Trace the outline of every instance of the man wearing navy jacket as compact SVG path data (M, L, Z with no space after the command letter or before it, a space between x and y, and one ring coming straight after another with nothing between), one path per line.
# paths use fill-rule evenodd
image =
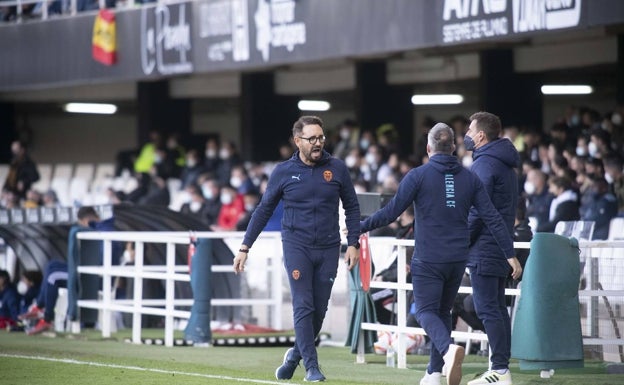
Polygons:
M429 363L425 375L420 381L420 385L440 385L442 366L447 365L447 385L458 385L461 380L461 366L465 352L463 347L452 343L450 335L452 325L451 310L463 276L468 256L470 237L468 225L468 215L471 207L475 206L488 228L495 236L513 268L514 275L520 275L521 268L514 256L513 243L503 220L492 204L481 182L477 176L462 167L453 153L455 149L453 129L443 123L438 123L428 133L427 151L430 159L425 165L410 170L400 183L397 193L388 204L360 224L360 232L366 232L393 222L411 203L415 209L415 246L411 264L411 269L416 317L433 342Z
M292 130L295 143L298 149L290 159L277 165L271 175L265 192L259 205L253 213L240 249L234 260L235 273L243 272L249 250L271 216L279 201L283 202L282 233L284 264L288 274L292 297L294 325L296 340L295 346L286 352L282 365L277 368L275 375L277 379L291 379L302 357L306 372L305 381L318 382L326 379L319 369L315 340L321 329L338 266L340 251L339 199L345 210L348 246L344 257L350 270L357 264L359 257L359 227L360 211L355 191L347 167L343 161L333 157L323 149L325 142L322 119L314 116L303 116L295 122Z
M474 207L469 214L469 225L471 233L471 245L469 255L469 267L475 307L478 316L484 325L492 352L491 358L491 370L487 371L477 379L470 381L468 385L480 385L489 384L512 385L509 369L511 342L511 324L505 296L505 289L510 270L507 257L498 246L497 237L486 226ZM513 237L516 210L518 199L518 186L516 168L520 166L520 157L512 142L505 138L499 138L502 130L500 117L487 112L477 112L470 117L471 122L464 140L466 150L473 151L473 163L470 170L481 180L494 206L503 218L509 236Z

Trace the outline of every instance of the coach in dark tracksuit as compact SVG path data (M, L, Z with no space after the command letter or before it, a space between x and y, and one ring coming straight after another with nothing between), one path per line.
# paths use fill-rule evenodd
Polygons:
M452 154L455 150L453 130L445 124L439 122L429 131L427 149L430 158L429 162L408 172L401 182L395 196L386 206L360 224L361 231L365 232L388 224L396 219L408 205L413 204L415 209L415 247L411 265L412 281L417 320L431 338L434 347L431 351L429 365L420 385L440 384L442 365L447 364L447 382L451 385L458 385L461 380L461 366L465 348L452 343L450 336L452 324L451 311L467 262L470 237L468 226L468 214L471 207L475 206L489 228L496 236L505 255L510 258L514 257L513 243L504 222L492 204L480 180L471 172L463 168ZM521 269L518 265L514 270Z
M477 314L484 325L492 351L491 360L491 369L478 378L469 382L468 385L494 384L511 385L511 377L508 366L511 346L511 324L505 296L505 289L510 270L506 255L499 248L495 237L484 224L474 207L469 214L469 226L471 233L471 243L468 265L470 272L474 303ZM508 234L513 237L516 211L518 199L518 186L516 168L520 166L520 157L512 142L505 138L499 138L502 129L500 120L496 115L486 112L477 112L470 117L471 122L464 141L467 150L472 151L474 161L470 170L477 175L482 182L494 206L503 218Z
M359 227L360 211L355 191L347 168L343 161L333 157L323 150L325 138L320 117L303 116L294 124L293 135L298 151L288 160L276 166L270 177L266 190L259 205L253 213L240 249L234 260L234 268L237 273L243 271L249 250L271 216L279 201L283 201L282 234L284 263L289 279L292 296L294 325L296 338L296 345L285 353L283 364L275 372L276 379L291 379L302 357L306 371L305 380L314 382L326 380L319 370L315 339L321 329L338 266L340 251L339 199L345 208L348 246L345 255L350 270L357 263L359 256Z

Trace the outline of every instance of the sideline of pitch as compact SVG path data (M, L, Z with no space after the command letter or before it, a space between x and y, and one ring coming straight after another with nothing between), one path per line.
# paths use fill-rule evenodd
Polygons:
M0 357L11 358L36 360L78 365L83 365L116 369L122 369L139 371L172 375L181 375L195 377L233 381L258 384L283 385L283 382L271 381L246 378L240 378L227 376L213 375L200 373L186 372L171 370L155 369L136 366L129 366L114 364L108 364L95 362L83 361L72 359L62 359L40 356L34 356L0 353ZM292 383L292 385L297 385L299 384Z

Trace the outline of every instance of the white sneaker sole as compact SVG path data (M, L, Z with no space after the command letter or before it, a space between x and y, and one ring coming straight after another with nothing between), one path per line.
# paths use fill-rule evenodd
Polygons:
M447 366L447 385L459 385L461 381L462 375L462 365L464 358L465 354L465 350L463 346L458 346L455 351L451 362Z

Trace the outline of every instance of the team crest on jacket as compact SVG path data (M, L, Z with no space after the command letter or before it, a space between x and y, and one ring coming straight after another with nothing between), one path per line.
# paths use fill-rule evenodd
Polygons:
M296 269L292 271L292 276L294 280L298 280L300 277L300 271Z
M331 181L333 177L333 173L329 170L325 170L323 173L323 176L326 181L329 182Z

